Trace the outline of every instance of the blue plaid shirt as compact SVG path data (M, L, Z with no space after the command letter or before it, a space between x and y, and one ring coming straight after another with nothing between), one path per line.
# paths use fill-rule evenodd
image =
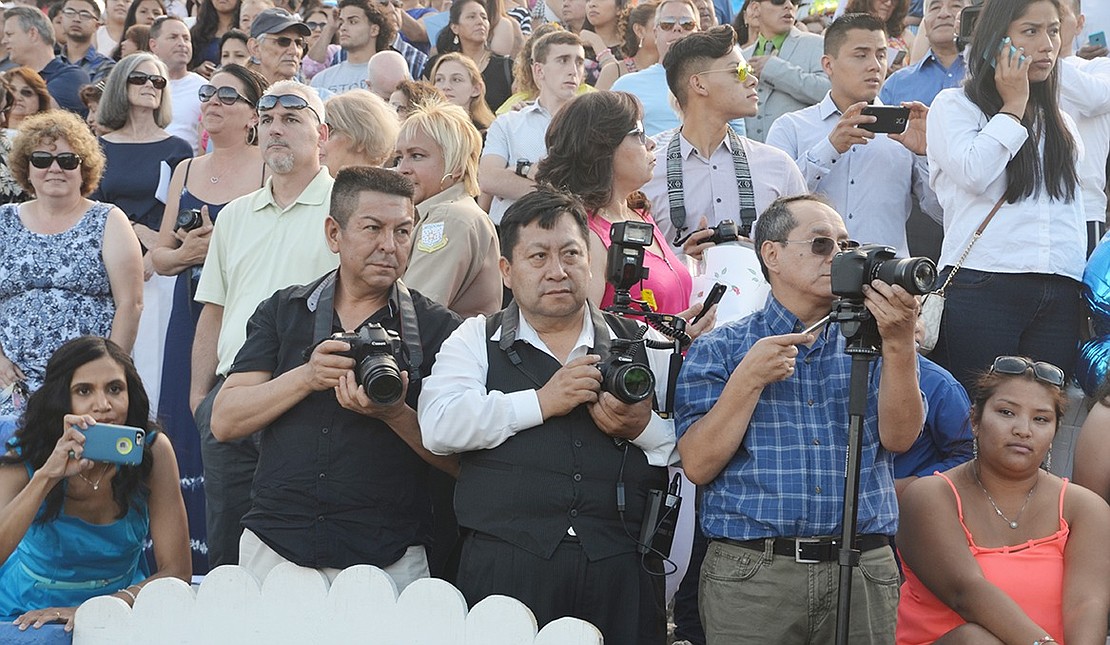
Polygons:
M840 534L847 444L849 379L851 364L838 324L828 325L811 347L799 346L794 376L765 387L754 410L744 440L728 464L704 490L700 509L702 529L708 537L747 540L768 537L807 537ZM721 398L725 384L750 347L762 337L800 332L802 323L772 296L764 309L740 321L723 326L697 339L688 354L678 380L676 395L676 430L679 438ZM897 503L893 481L893 455L880 446L877 413L879 363L873 366L862 445L858 533L892 535L897 531Z

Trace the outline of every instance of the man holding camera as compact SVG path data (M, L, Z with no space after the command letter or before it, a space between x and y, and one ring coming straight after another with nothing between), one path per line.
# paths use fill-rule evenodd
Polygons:
M702 490L701 527L711 541L702 571L700 605L709 645L748 643L832 643L835 639L839 538L842 524L845 457L847 443L850 360L839 324L829 324L810 333L803 332L828 315L834 300L831 275L835 251L852 246L843 219L822 197L807 195L776 200L757 220L754 240L772 295L763 311L699 337L687 355L676 393L676 424L685 474ZM889 543L897 528L898 514L893 475L893 453L909 449L923 426L924 406L918 384L914 335L917 304L905 289L876 280L861 286L867 310L873 315L882 339L882 358L869 380L867 413L863 423L858 510L859 567L854 570L849 643L889 643L893 641L900 575Z
M568 614L592 622L608 642L662 645L666 637L662 563L641 529L652 498L667 490L666 469L674 450L673 426L652 411L651 395L633 404L620 400L620 387L603 386L602 370L609 374L616 339L633 339L641 335L641 324L601 312L586 302L590 279L589 234L584 206L572 195L540 188L516 201L501 220L502 274L515 299L509 307L489 318L480 316L466 320L445 343L421 396L419 412L425 447L437 454L462 453L454 507L461 526L466 529L457 583L471 605L491 594L505 594L525 602L541 625ZM666 401L667 353L648 350L640 343L633 345L632 364L649 367L655 378L654 394ZM664 516L671 507L657 507Z
M431 455L422 445L415 409L422 376L428 373L441 344L458 325L458 318L445 308L408 289L398 280L407 266L414 224L413 187L409 180L392 171L358 166L342 169L336 176L324 231L329 248L339 255L339 268L306 285L282 289L261 303L247 325L247 338L213 407L212 432L221 441L239 440L261 431L251 510L244 516L239 563L263 580L272 568L285 561L317 569L333 580L344 567L370 563L390 573L399 588L430 574L425 546L431 541L431 520L426 462L453 473L456 460Z

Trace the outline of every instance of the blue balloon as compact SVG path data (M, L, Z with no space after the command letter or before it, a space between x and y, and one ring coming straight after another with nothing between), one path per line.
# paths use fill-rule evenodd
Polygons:
M1110 335L1104 335L1095 337L1085 342L1081 343L1077 360L1075 378L1088 396L1093 396L1106 378L1108 365L1110 365Z
M1083 286L1082 290L1083 298L1089 308L1096 335L1103 335L1110 334L1110 243L1105 238L1096 248L1088 260L1083 277Z

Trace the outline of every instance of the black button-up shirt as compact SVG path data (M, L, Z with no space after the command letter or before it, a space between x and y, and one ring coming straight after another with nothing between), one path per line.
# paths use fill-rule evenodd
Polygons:
M254 476L252 508L243 519L243 524L281 556L301 566L345 568L359 563L384 567L397 561L409 546L430 543L431 510L427 487L428 465L383 422L340 407L332 389L310 394L262 431L259 462ZM310 298L324 278L311 284L282 289L261 304L248 322L247 339L236 358L230 373L262 371L277 377L305 363L306 349L321 339L313 338L315 300ZM422 374L428 374L441 344L460 323L451 311L412 291L423 351ZM399 316L392 302L366 320L400 332ZM405 402L416 409L420 382L410 382ZM338 319L333 313L332 331L343 331Z

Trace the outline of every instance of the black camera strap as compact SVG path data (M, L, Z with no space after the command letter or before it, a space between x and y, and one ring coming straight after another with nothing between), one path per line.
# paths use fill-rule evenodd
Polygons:
M539 387L543 386L545 382L533 375L524 365L514 347L517 340L517 331L519 327L520 311L515 299L500 314L500 321L495 317L487 318L487 337L491 337L496 330L499 322L501 331L498 343L499 348L507 354L511 362ZM592 352L602 356L608 355L610 348L610 334L605 332L608 326L601 311L587 302L590 317L594 327L594 340Z
M748 161L740 138L730 126L726 126L727 135L730 141L739 198L740 216L740 234L745 237L750 237L757 215L754 193L754 186ZM670 219L675 229L675 244L687 229L687 214L684 204L682 159L680 130L673 137L668 145L666 153L666 176Z
M423 351L420 342L419 326L411 294L399 278L391 290L389 301L393 312L398 316L401 339L407 352L408 371L410 383L417 381L422 378ZM306 303L309 310L314 313L314 346L332 335L334 315L334 299L338 270L334 270L326 276L308 297Z

